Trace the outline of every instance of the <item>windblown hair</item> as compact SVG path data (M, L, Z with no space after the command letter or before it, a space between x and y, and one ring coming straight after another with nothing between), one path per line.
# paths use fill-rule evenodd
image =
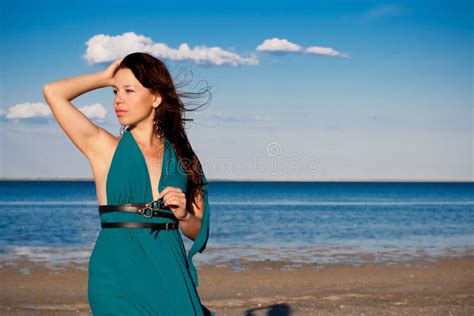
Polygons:
M211 87L208 86L198 92L178 92L171 76L165 64L159 59L145 52L135 52L126 56L115 70L114 76L119 69L126 68L130 69L139 82L146 88L158 93L162 98L161 104L155 109L154 120L155 132L162 137L166 137L173 145L181 165L187 176L187 187L186 191L187 209L192 210L191 203L195 202L196 194L202 192L203 186L207 184L203 180L203 171L202 166L198 158L194 152L186 134L185 129L184 122L193 120L184 118L186 111L193 111L204 106L207 102L194 108L187 108L181 100L181 98L186 98L197 99L209 93L209 100L212 96L210 92ZM127 126L125 125L121 127L121 135Z

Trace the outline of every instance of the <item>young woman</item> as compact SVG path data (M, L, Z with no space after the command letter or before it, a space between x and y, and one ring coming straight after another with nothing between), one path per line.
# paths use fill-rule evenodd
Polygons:
M186 109L181 101L169 72L163 62L147 53L136 52L115 61L104 71L56 81L46 84L43 89L44 96L61 128L90 162L95 181L99 207L99 216L102 227L90 257L88 275L88 298L92 313L99 315L215 315L201 303L197 290L198 278L192 257L206 248L210 219L206 179L202 167L189 142L184 129L184 114ZM84 93L108 86L113 86L115 111L122 127L120 135L116 137L93 123L69 101ZM187 255L178 227L193 243Z

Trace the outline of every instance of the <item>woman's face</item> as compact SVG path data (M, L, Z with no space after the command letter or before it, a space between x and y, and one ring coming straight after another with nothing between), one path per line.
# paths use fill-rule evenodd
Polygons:
M140 82L136 78L131 70L127 68L120 68L114 76L114 82L112 88L115 95L114 100L114 108L121 125L134 125L143 120L153 120L153 109L152 104L158 104L161 102L161 98L157 95L153 95L149 89L142 86Z

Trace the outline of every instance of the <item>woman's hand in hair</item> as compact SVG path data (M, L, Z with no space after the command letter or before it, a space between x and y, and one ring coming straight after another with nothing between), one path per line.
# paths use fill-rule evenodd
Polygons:
M104 79L108 84L109 86L113 84L113 75L116 69L124 58L125 57L120 57L122 58L119 58L114 61L103 71L100 73L102 74Z

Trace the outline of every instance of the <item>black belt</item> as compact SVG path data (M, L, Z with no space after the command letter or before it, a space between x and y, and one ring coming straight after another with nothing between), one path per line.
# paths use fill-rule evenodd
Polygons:
M159 230L173 230L178 228L178 223L171 222L163 223L158 223L136 222L101 222L101 227L104 228L151 228L154 230L158 229Z
M137 213L142 215L146 218L159 217L165 217L173 220L176 222L161 223L139 222L101 222L101 228L146 228L161 229L172 230L178 228L178 220L173 213L171 213L160 211L160 209L169 209L169 207L165 207L162 198L148 203L130 203L126 204L104 205L99 205L99 214L118 211Z

